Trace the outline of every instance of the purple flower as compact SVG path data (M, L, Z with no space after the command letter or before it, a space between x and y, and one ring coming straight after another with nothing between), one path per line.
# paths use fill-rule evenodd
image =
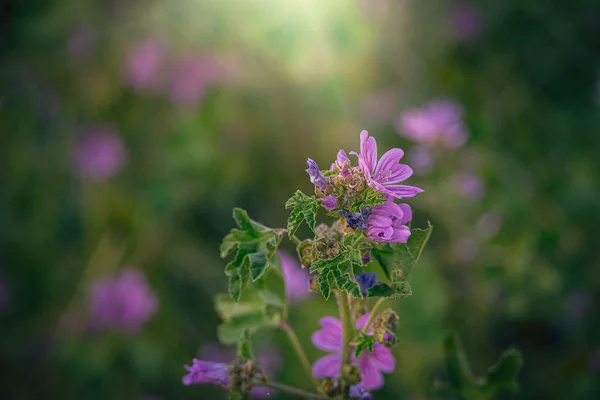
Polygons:
M184 367L189 373L182 378L183 385L188 385L206 383L212 383L226 387L229 385L228 366L223 363L212 362L193 359L193 363L191 367L186 365Z
M373 241L380 242L406 243L411 233L409 227L405 225L412 219L412 210L408 204L398 204L394 203L393 198L388 198L387 202L374 207L371 214L367 220L366 236Z
M267 347L258 352L256 359L258 365L267 376L272 377L275 373L281 369L282 363L281 355L278 349L274 347ZM216 363L226 364L231 361L235 360L236 352L234 348L225 348L219 345L213 344L209 344L204 346L201 352L201 355L203 359L214 361ZM268 397L272 395L272 389L265 387L254 387L251 392L251 397L254 399L260 399Z
M135 332L153 315L157 308L157 299L149 287L143 274L139 271L132 269L127 269L114 276L93 282L89 290L90 312L90 319L93 327L104 330L116 329L131 333Z
M364 270L359 274L354 276L359 285L362 295L365 296L367 295L367 291L372 287L377 284L377 277L376 273L370 272L365 272Z
M92 128L83 136L79 140L76 144L73 150L74 163L80 175L99 183L103 182L118 172L122 167L126 160L127 156L122 140L115 132L107 128Z
M363 265L364 265L368 264L371 260L371 257L370 252L368 252L364 254L362 260Z
M452 148L459 147L465 143L466 139L466 132L463 124L462 111L461 107L455 103L448 100L437 100L429 103L418 109L407 110L401 116L396 125L398 132L409 139L426 144L433 144L437 142L441 142L446 146Z
M431 148L427 145L419 145L412 148L409 157L409 163L413 166L415 173L419 175L427 173L433 165L433 158L431 154Z
M312 343L321 350L334 353L325 356L317 360L313 365L313 375L319 378L324 378L329 377L334 378L340 375L342 340L342 326L341 321L333 317L323 317L320 322L322 329L313 333L312 338ZM376 342L372 352L368 350L363 351L358 358L353 356L352 363L358 366L362 374L362 382L364 390L373 390L382 387L384 383L382 372L391 373L395 367L395 361L389 349L382 344ZM365 314L357 320L356 325L358 329L362 329L369 318L369 314Z
M310 277L307 271L301 268L299 263L294 257L290 256L287 252L279 251L279 255L282 267L286 290L289 303L294 303L307 298L311 296L308 282Z
M382 193L398 198L413 197L418 193L423 192L423 190L414 186L398 185L396 184L403 181L412 175L413 171L408 165L398 164L404 154L403 150L396 148L390 150L383 154L378 163L377 143L374 138L369 136L367 131L363 130L360 135L360 154L353 152L349 153L358 156L359 168L362 170L369 185Z
M479 11L471 4L464 4L464 3L454 7L450 14L450 18L449 19L450 25L454 39L461 42L467 42L475 39L481 34L481 17Z
M171 100L176 104L189 107L194 106L202 99L209 84L213 82L215 78L215 63L210 59L199 57L191 57L181 62L175 69L173 73L173 79L171 84L170 93Z
M455 184L463 195L473 198L480 198L484 195L485 189L484 185L481 179L476 175L472 173L466 172L463 172L456 174L454 178Z
M307 164L309 168L305 170L310 176L310 182L317 186L322 192L326 188L327 184L327 180L323 174L320 170L317 163L313 159L307 158Z
M324 207L329 210L335 209L337 206L337 201L335 197L331 195L327 196L328 197L323 198L321 202L323 206Z
M126 68L127 79L133 88L140 90L151 88L157 84L159 71L164 54L163 46L157 40L149 40L135 45L130 49L127 60L127 70Z
M372 212L366 208L368 207L363 207L362 212L359 212L352 214L344 210L340 210L338 211L345 219L349 227L354 228L367 228L367 224L366 222L371 213Z
M349 388L349 394L350 400L373 400L373 396L368 392L364 390L363 384L364 383L360 382L359 383L354 385Z

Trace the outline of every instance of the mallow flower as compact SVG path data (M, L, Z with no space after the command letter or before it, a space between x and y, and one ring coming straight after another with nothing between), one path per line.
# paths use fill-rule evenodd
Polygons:
M406 224L412 219L412 212L411 207L407 204L396 204L391 197L386 203L375 206L366 222L367 226L365 233L368 238L374 241L381 242L406 243L411 233L409 228Z
M321 318L320 325L322 329L313 333L312 338L313 345L319 349L325 351L332 353L317 360L313 365L312 371L314 376L320 378L335 378L340 376L341 354L343 337L341 321L336 318L328 316ZM360 369L362 376L362 384L363 390L369 391L383 387L384 381L383 372L388 373L394 372L395 364L395 360L389 349L382 344L376 342L372 352L367 349L360 354L358 358L352 356L352 364L356 365ZM365 314L357 320L356 325L358 329L362 329L368 320L370 314Z
M373 397L369 392L365 391L364 387L362 382L358 382L360 383L354 385L349 388L349 396L350 400L373 400Z
M78 174L85 178L89 179L98 183L102 183L115 174L122 168L127 158L127 153L123 142L120 136L113 129L106 127L96 127L90 129L78 140L73 149L74 166Z
M413 197L418 193L423 192L422 188L397 184L409 178L413 174L413 170L407 165L398 163L404 154L403 149L395 148L388 151L378 160L377 144L375 138L369 136L367 131L363 130L360 135L360 154L353 152L349 153L357 156L359 167L363 172L368 184L373 188L384 194L397 198L402 198Z
M310 182L312 183L322 191L326 188L327 184L327 180L323 174L320 170L317 163L313 159L307 158L307 164L309 168L305 170L310 176Z
M193 359L192 366L184 366L189 373L182 378L182 381L184 385L207 383L211 383L219 385L226 388L229 384L228 369L227 364L223 363L198 360L199 359Z

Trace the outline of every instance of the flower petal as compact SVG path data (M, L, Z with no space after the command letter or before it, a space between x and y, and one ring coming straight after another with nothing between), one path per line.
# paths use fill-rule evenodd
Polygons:
M384 384L384 378L382 374L373 362L371 354L367 351L360 355L362 356L359 359L359 368L362 374L362 381L364 390L368 391L377 389L381 388Z
M312 372L314 376L320 378L333 377L337 377L340 375L341 355L337 354L331 354L320 358L313 364L312 368Z
M362 330L367 322L370 316L370 313L368 313L358 318L356 322L356 327L360 330ZM370 327L368 332L369 334L371 330Z
M413 197L417 194L423 192L424 190L420 188L412 186L404 185L392 185L384 186L373 181L370 182L372 187L379 191L383 193L400 199Z
M311 338L314 346L323 351L337 351L341 349L342 345L342 326L340 321L333 317L325 317L320 320L320 324L323 329L320 330L313 333Z
M403 217L401 220L401 224L405 225L406 224L410 221L412 220L412 210L409 204L403 203L399 204L398 205L403 213Z
M374 173L375 179L381 183L397 183L406 179L412 175L412 169L408 166L403 164L399 164L400 159L404 156L404 151L398 148L394 148L383 154L377 165L377 167Z
M346 161L349 161L349 158L346 152L342 149L340 149L337 154L336 161L337 163L341 165L342 164Z
M378 369L384 372L389 373L393 372L395 368L395 360L390 350L383 345L379 343L375 343L373 351L370 355L370 363Z
M369 136L368 132L365 130L363 130L360 135L360 147L361 153L359 159L359 164L362 157L364 164L362 168L365 175L370 176L375 169L377 164L377 144L375 138Z

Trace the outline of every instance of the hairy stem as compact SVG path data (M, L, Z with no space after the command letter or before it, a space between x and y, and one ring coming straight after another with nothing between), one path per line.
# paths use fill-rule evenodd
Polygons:
M341 371L343 371L345 365L350 364L352 350L350 344L353 337L353 328L351 314L348 295L336 289L335 293L338 305L340 318L342 323L343 335L341 361Z
M288 234L289 239L297 246L300 245L301 241L296 235L293 235L289 236Z
M383 303L386 299L384 297L380 297L370 311L370 315L367 321L362 330L362 333L367 333L368 329L370 326L373 320L378 309Z
M307 374L311 378L309 379L314 379L312 375L312 370L311 365L296 334L294 330L291 326L287 321L283 321L280 326L284 330L288 337L291 343L294 350Z
M329 398L324 395L310 392L290 386L272 381L266 382L259 381L255 381L253 386L260 387L268 387L301 397L306 399L310 399L325 400Z

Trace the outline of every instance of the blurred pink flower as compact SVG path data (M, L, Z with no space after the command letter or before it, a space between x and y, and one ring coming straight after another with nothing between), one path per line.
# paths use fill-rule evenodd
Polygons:
M87 130L74 146L73 153L74 163L78 173L82 176L97 182L103 182L115 174L121 169L125 162L127 157L126 150L121 138L112 129L104 127L95 127Z
M479 11L473 4L461 3L454 6L449 15L449 22L453 37L456 41L463 42L471 41L477 38L481 33L481 16Z
M430 170L433 165L433 159L431 147L427 145L417 145L412 148L408 154L408 159L409 163L413 168L415 174L419 175L426 174Z
M172 101L178 105L191 107L196 105L203 97L209 84L213 82L216 76L216 63L211 59L203 57L187 58L178 64L173 72L170 90L170 96Z
M436 100L425 104L422 108L414 109L410 109L404 112L396 122L396 130L402 135L414 141L426 144L442 143L445 147L456 148L461 146L466 142L467 136L463 122L463 112L461 107L457 103L447 100Z
M159 75L162 62L165 56L163 45L154 39L150 39L136 44L131 47L127 58L126 75L127 80L134 89L143 90L151 88L155 88L158 84L160 79Z
M89 316L91 327L102 330L119 330L131 333L137 332L141 327L156 311L158 304L158 300L147 283L145 276L140 271L130 268L122 271L111 277L97 280L93 282L89 289L89 301L90 305Z
M476 224L476 230L482 237L486 238L490 238L496 235L500 230L502 226L502 218L500 214L496 212L487 212L481 216L478 220Z
M288 253L284 251L279 251L279 255L280 259L289 303L292 304L308 298L312 295L309 289L309 282L310 276L307 270L302 268L299 261Z
M485 188L484 184L480 178L476 175L472 173L468 172L463 172L455 174L454 179L455 185L462 194L469 197L474 198L481 198L485 192Z

